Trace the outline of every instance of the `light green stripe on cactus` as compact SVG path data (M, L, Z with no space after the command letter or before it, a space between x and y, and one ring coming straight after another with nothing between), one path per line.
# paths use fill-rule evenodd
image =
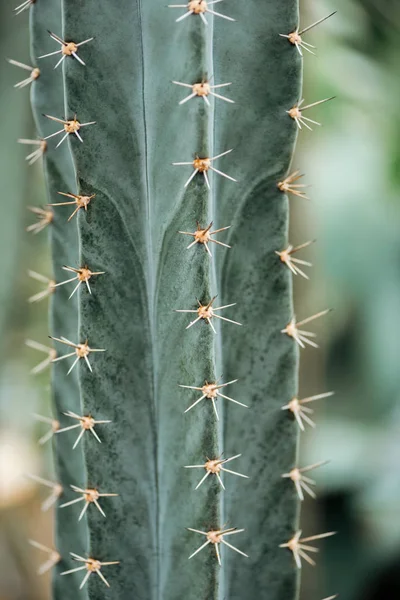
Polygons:
M53 65L36 57L54 50L54 45L47 32L47 28L59 33L61 29L61 11L59 3L48 0L41 0L31 7L30 16L33 64L39 64L41 75L32 87L32 103L39 136L44 137L53 133L55 124L44 118L43 113L64 118L64 87L61 73L53 71ZM79 256L77 228L75 222L66 223L72 211L70 207L59 207L54 210L54 222L49 226L54 277L57 282L67 279L67 273L61 269L63 265L75 265ZM53 444L58 478L65 490L59 503L66 502L70 484L82 485L86 480L82 449L71 450L79 431L73 430L55 435ZM75 192L76 185L70 152L65 144L54 150L56 143L52 138L44 155L44 169L49 203L56 203L61 198L57 192ZM63 360L54 365L52 382L54 403L53 414L63 428L74 423L62 413L70 410L82 415L82 409L77 372L67 375L69 365ZM88 535L86 522L76 523L78 509L58 509L56 528L55 546L63 558L68 557L70 550L83 555L88 549ZM77 321L78 305L77 296L68 301L71 290L69 286L59 286L51 298L50 335L60 334L76 342L78 331ZM64 560L54 569L54 598L61 600L74 600L81 580L80 574L71 575L68 582L59 576L65 565ZM59 354L65 351L59 346ZM80 597L86 598L86 590Z
M291 554L277 547L294 533L298 507L293 487L280 476L295 464L297 428L281 408L296 393L298 361L294 341L279 333L293 315L290 273L274 253L287 244L288 200L276 187L290 165L297 127L286 112L299 99L301 67L296 49L278 35L294 30L298 17L296 0L226 2L210 7L235 19L236 23L206 14L208 27L194 14L178 23L174 22L186 9L169 9L163 3L122 0L117 6L88 0L63 1L63 30L54 32L76 42L95 37L77 51L87 67L68 57L63 61L67 117L97 124L81 128L82 144L73 134L57 151L52 140L49 153L66 179L52 181L52 199L61 183L66 191L95 196L86 212L80 210L75 220L61 225L52 247L56 271L64 263L106 273L90 280L92 295L81 285L77 306L57 292L54 303L53 333L107 351L90 355L92 374L82 359L77 368L79 391L61 361L54 369L57 408L113 421L101 429L101 446L88 434L83 439L84 465L79 450L71 451L64 440L57 449L62 483L99 488L100 492L118 493L120 497L100 500L107 519L90 505L86 522L76 523L79 506L58 511L58 542L64 556L59 571L76 567L67 552L86 553L102 561L122 561L102 571L112 587L106 591L100 578L92 575L86 588L89 598L132 599L175 600L263 598L283 600L296 598L297 578ZM190 560L188 558L206 539L185 527L206 531L228 525L246 531L228 540L250 557L246 558L221 545L222 570L211 544ZM205 471L184 468L220 456L242 455L231 468L249 476L250 480L224 474L225 492L212 474L197 491L193 490ZM217 401L219 423L207 398L184 415L185 411L202 393L177 386L200 386L217 381L240 380L226 389L226 395L250 406L246 409L220 397ZM233 104L211 97L211 108L197 96L181 106L177 103L191 91L171 82L194 83L211 76L213 85L232 82L232 86L215 90L237 102ZM195 231L197 220L205 227L212 219L215 229L231 227L215 238L234 247L230 249L211 244L212 261L201 244L186 250L190 239L177 231ZM214 307L237 303L219 314L244 326L212 318L218 335L203 321L184 329L197 314L175 313L174 309L196 309L196 298L204 304L218 294ZM170 163L215 156L232 149L231 153L218 160L214 166L238 180L237 184L209 170L211 192L200 173L184 188L193 166L174 166ZM44 37L49 9L47 0L35 6L35 48L40 40L44 51L52 51ZM65 600L77 592L79 577L59 577L55 583L55 598ZM54 116L64 117L63 100L51 105ZM61 70L53 72L51 87L61 85ZM67 147L72 155L75 173L71 175Z

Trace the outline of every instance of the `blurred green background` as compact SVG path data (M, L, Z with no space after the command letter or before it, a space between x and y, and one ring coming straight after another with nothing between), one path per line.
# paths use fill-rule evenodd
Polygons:
M310 117L322 121L324 127L301 131L294 166L305 172L311 201L291 197L291 242L295 245L316 237L318 241L301 256L314 262L311 281L296 280L295 309L300 319L329 306L335 311L315 327L321 340L321 350L308 349L302 353L300 397L335 389L336 395L315 405L317 428L302 434L301 466L328 459L332 462L314 474L318 482L318 501L306 500L302 513L302 527L306 535L334 529L340 534L323 545L317 568L304 567L301 600L317 600L337 592L342 600L400 599L400 274L399 190L400 186L399 36L400 6L399 0L303 0L301 23L305 26L337 9L339 13L307 35L307 41L318 46L317 58L305 53L305 95L306 103L335 95L337 100L314 110ZM0 151L1 209L0 226L0 331L0 600L47 600L49 585L47 576L40 578L35 573L45 555L27 545L29 537L52 546L52 514L40 512L45 490L26 477L27 472L53 478L51 443L41 447L36 443L48 426L36 423L31 414L50 415L49 372L32 378L28 371L45 357L24 345L27 337L47 345L47 300L28 305L27 298L42 288L27 276L28 268L51 276L46 230L35 236L24 231L35 220L26 207L46 204L40 161L30 168L23 159L30 149L16 144L17 137L36 137L29 105L29 88L13 89L26 73L6 63L6 56L29 64L28 13L15 18L9 1L0 5L0 100L1 122Z

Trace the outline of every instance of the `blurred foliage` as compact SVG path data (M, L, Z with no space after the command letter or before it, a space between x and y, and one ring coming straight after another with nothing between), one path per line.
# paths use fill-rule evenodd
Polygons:
M37 356L31 356L32 351L25 348L24 341L26 337L37 338L40 331L46 331L47 309L45 305L27 306L26 298L36 290L26 276L27 268L46 270L46 233L36 236L28 236L23 229L32 221L26 206L43 204L43 191L41 163L30 169L24 159L30 147L17 144L18 137L35 138L29 100L29 87L17 91L13 86L27 76L27 72L7 63L5 59L9 57L30 65L27 17L14 18L9 2L0 4L0 110L2 117L2 134L0 140L0 167L2 212L0 222L0 271L1 275L0 296L0 555L0 600L46 600L49 581L37 578L36 569L41 557L34 556L27 541L29 537L38 538L51 545L51 525L48 515L41 515L38 488L24 475L29 472L41 473L45 456L41 456L34 441L34 426L31 412L47 410L48 393L42 387L47 385L47 377L33 382L28 372Z
M324 545L316 569L303 569L303 599L316 600L340 591L340 600L370 600L399 598L400 536L400 371L398 364L400 353L400 237L399 233L400 143L400 114L397 107L400 84L398 69L400 3L396 0L302 0L302 22L305 26L337 8L338 14L308 34L307 41L318 46L317 57L305 55L305 97L307 102L336 94L337 100L316 109L311 117L321 121L324 127L301 132L296 161L307 175L312 201L291 198L291 242L296 244L318 236L318 243L307 252L315 265L310 282L296 280L295 303L299 318L331 305L335 310L326 322L319 324L321 351L306 350L302 355L300 395L304 396L335 388L336 396L315 406L318 429L304 433L301 460L303 465L330 458L332 463L315 473L319 492L318 502L306 501L301 520L305 534L334 529L341 533ZM27 90L12 90L21 73L0 60L0 99L3 129L0 143L3 211L0 226L1 313L0 328L4 361L0 376L0 423L2 435L0 446L0 526L0 600L43 600L47 595L33 573L32 557L40 559L26 547L26 538L35 536L51 546L51 523L39 516L38 491L21 476L27 470L51 476L51 457L39 455L33 440L39 435L30 415L36 411L48 414L48 376L32 379L27 376L37 357L33 351L23 347L26 336L45 343L47 302L27 307L26 298L38 288L25 278L28 267L49 275L46 232L30 237L23 230L30 220L24 209L25 204L44 204L40 164L28 170L15 138L33 136ZM0 10L1 55L29 63L27 15L13 19L10 7L2 4ZM44 532L36 535L39 526Z
M400 303L399 169L400 153L400 118L395 99L399 97L398 67L400 3L380 0L343 0L335 2L309 3L302 22L312 22L335 7L340 12L312 35L318 47L318 58L310 57L305 66L305 98L310 101L332 95L338 96L335 102L318 111L317 120L322 120L323 128L303 135L297 154L312 186L310 206L295 206L293 231L295 243L318 235L313 258L315 269L311 284L300 282L297 291L297 301L306 315L328 305L334 307L328 331L324 330L322 353L304 355L301 370L302 395L335 388L336 394L332 400L317 407L318 428L303 437L302 461L307 464L328 458L333 462L316 474L320 492L317 512L308 506L305 521L309 527L338 530L340 534L326 547L319 563L320 597L327 591L339 592L342 600L368 600L377 581L400 556L400 473L397 466L400 459L400 372L398 365L400 350L400 324L397 316ZM310 591L316 587L315 573L306 574L303 587L305 598L318 597ZM395 588L384 597L397 597Z

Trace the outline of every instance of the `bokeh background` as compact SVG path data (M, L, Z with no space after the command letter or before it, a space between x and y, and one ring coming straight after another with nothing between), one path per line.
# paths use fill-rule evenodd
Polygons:
M302 0L301 22L305 26L337 9L338 14L308 34L307 41L318 46L317 58L305 53L305 93L306 103L336 95L337 99L316 109L311 117L321 121L324 127L301 131L294 166L306 174L311 201L291 197L291 243L296 245L316 237L318 241L301 256L314 262L311 281L296 280L295 307L299 319L330 306L335 310L317 326L322 349L302 352L300 397L334 389L334 397L315 404L317 428L302 434L302 466L330 458L331 462L314 474L318 484L318 501L305 500L301 524L306 534L335 529L340 534L323 544L317 568L304 567L301 600L317 600L337 592L342 600L400 599L400 203L400 97L399 56L400 4L399 0ZM49 372L33 377L28 373L43 357L25 345L27 337L47 344L47 301L28 305L27 298L39 290L41 285L27 277L28 269L51 275L46 232L30 236L24 229L35 220L26 207L44 205L46 201L40 162L29 168L24 160L27 148L16 144L17 137L36 137L29 105L29 89L12 89L25 73L5 62L7 56L29 64L28 13L14 18L9 0L0 3L0 205L0 355L0 600L48 600L49 578L35 575L43 556L26 543L30 537L52 546L52 513L40 511L45 490L26 477L27 472L53 479L51 443L41 447L36 442L48 427L33 420L32 413L50 415Z

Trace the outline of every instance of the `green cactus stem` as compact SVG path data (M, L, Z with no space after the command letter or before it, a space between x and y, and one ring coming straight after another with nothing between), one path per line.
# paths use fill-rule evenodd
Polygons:
M281 477L297 466L298 422L285 407L297 396L298 348L293 335L283 335L293 320L292 277L288 246L289 191L304 196L297 172L288 177L299 122L302 63L299 47L279 35L298 31L298 0L225 2L221 13L216 1L195 0L179 6L136 0L100 4L94 0L58 2L39 0L30 7L34 58L40 56L41 74L32 91L39 136L48 140L45 164L49 201L55 213L51 237L55 282L60 285L52 295L50 329L58 354L53 370L54 410L61 427L54 437L58 477L64 491L57 513L56 547L62 557L54 570L54 599L88 598L175 600L266 598L270 600L295 600L298 592L298 572L292 553L278 549L298 530L299 501L293 477Z

